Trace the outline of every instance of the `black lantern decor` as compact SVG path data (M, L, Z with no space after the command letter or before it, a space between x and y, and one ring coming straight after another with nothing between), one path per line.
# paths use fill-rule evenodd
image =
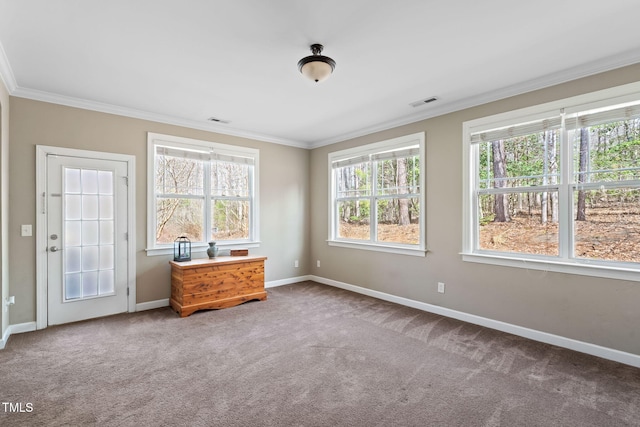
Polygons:
M177 238L174 242L174 260L179 262L184 261L191 261L191 242L186 236L182 236Z

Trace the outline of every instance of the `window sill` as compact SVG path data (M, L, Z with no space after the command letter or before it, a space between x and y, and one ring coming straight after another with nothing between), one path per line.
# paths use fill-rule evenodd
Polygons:
M526 269L547 271L579 275L633 281L640 281L640 266L635 267L632 263L628 263L623 266L612 266L585 260L578 260L574 263L552 260L516 257L491 254L465 253L461 253L463 261Z
M418 248L414 248L402 246L393 246L349 241L327 240L328 245L331 246L355 249L365 250L389 253L406 255L422 257L426 257L427 250Z
M219 242L215 245L219 248L219 255L227 255L231 249L250 248L255 248L260 247L260 242L235 243L225 244ZM145 249L147 256L156 256L173 255L174 251L173 246L167 247L149 248ZM192 254L205 253L208 247L208 244L193 244L191 250Z

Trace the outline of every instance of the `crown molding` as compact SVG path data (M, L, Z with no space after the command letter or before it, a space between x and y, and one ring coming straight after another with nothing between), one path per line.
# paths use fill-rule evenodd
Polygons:
M600 60L594 61L514 85L488 92L461 100L443 104L436 106L430 105L426 111L405 116L373 126L367 127L330 138L310 143L308 148L313 149L382 131L474 107L518 95L534 91L623 67L640 63L640 50L629 51Z
M402 117L372 126L362 128L325 139L308 142L304 142L221 126L214 123L203 123L199 121L165 115L104 103L66 96L38 90L19 87L1 43L0 44L0 75L11 96L29 99L111 114L222 134L306 149L313 149L428 119L533 91L630 65L640 63L640 51L629 51L600 60L594 61L528 81L457 101L446 103L436 106L429 106L427 110Z
M17 84L11 67L1 42L0 44L0 78L2 80L10 95L17 89Z
M309 148L307 144L300 142L272 136L268 135L233 129L212 123L203 123L199 121L164 115L146 111L123 107L111 104L77 98L39 90L16 87L13 91L9 91L11 96L45 102L94 111L111 114L183 127L256 140L307 149Z

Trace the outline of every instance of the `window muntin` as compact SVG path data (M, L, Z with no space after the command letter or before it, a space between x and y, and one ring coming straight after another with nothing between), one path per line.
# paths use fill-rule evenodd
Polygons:
M558 203L560 174L560 152L559 148L560 132L558 128L550 129L542 126L547 122L543 121L539 123L541 130L532 132L530 123L526 130L522 129L517 136L478 143L478 169L476 196L477 202L478 250L524 254L559 256L559 243L557 226L559 207Z
M509 123L499 127L465 124L469 152L467 157L470 187L465 199L470 201L466 206L465 253L564 263L579 265L601 265L607 268L637 269L640 258L638 247L640 240L640 101L640 95L634 95L636 100L627 95L624 102L599 100L593 103L598 109L573 105L569 114L560 106L553 113L545 112L545 106L526 110L529 116L510 113ZM485 121L501 120L496 117Z
M632 105L620 106L616 105L605 109L576 113L567 119L568 139L572 144L573 152L573 170L571 190L573 202L572 208L575 234L573 250L576 257L591 260L630 262L640 263L640 252L637 245L640 240L640 105Z
M221 245L257 243L257 217L255 172L258 159L258 150L153 134L149 134L150 164L152 168L153 177L149 200L150 223L148 242L149 249L169 248L178 236L187 236L195 248L205 248L208 241L215 240Z
M347 162L336 162L333 166L334 174L337 187L337 194L339 199L346 199L352 197L356 198L363 197L368 197L371 193L372 186L371 181L372 174L371 169L371 165L369 161L355 163Z
M617 105L604 109L577 113L569 116L566 120L566 125L568 133L568 140L573 142L573 182L582 184L586 183L616 181L629 181L640 180L640 103L636 105Z
M479 150L479 185L480 189L495 188L525 188L558 183L560 174L560 152L558 144L560 139L560 133L558 129L552 129L514 137L481 142Z
M424 214L421 210L423 195L423 157L424 134L416 134L394 140L329 154L331 186L330 242L357 243L373 246L405 248L424 251Z

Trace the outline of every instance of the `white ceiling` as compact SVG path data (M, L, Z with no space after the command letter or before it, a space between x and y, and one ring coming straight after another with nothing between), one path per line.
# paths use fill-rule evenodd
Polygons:
M526 1L500 0L268 0L0 0L0 74L12 95L310 148L483 103L640 61L640 37L638 33L639 0L546 0ZM309 44L323 43L325 54L338 62L333 77L319 84L306 80L297 70L298 59L311 54ZM439 101L414 108L410 103L436 95ZM230 121L226 124L207 122L211 116Z

